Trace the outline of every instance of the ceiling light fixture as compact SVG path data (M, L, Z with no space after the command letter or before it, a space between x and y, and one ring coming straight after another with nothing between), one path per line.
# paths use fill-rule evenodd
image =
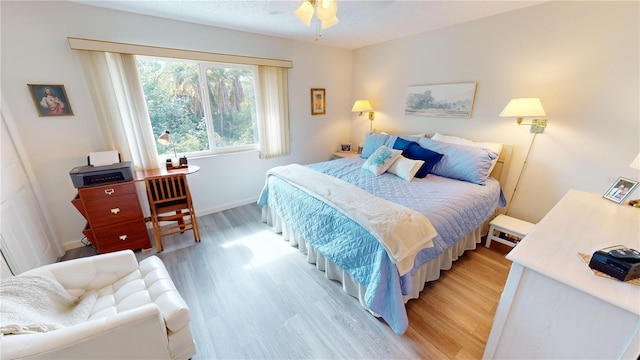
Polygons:
M321 35L321 29L326 29L331 27L339 22L337 15L337 4L335 0L305 0L299 8L294 13L298 19L310 28L314 13L319 22L318 29L316 36L316 42Z

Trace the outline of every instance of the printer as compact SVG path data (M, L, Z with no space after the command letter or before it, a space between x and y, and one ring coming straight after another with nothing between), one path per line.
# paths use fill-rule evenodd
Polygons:
M131 161L120 162L120 155L116 152L102 152L100 153L92 153L87 158L88 165L73 167L69 173L74 187L79 188L102 185L133 180L133 171Z

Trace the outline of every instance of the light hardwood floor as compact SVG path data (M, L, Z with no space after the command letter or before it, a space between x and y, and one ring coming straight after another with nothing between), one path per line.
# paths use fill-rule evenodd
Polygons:
M307 262L305 257L261 222L259 206L251 204L198 218L203 242L195 243L191 232L166 238L164 252L156 254L155 250L135 252L139 259L156 255L164 261L176 285L191 309L191 326L197 349L194 359L454 359L480 359L492 324L493 316L511 263L503 257L510 249L502 244L492 244L491 250L479 245L476 250L467 252L437 281L428 283L418 299L410 300L407 304L409 327L404 335L398 336L385 323L362 309L357 300L343 292L340 283L326 279L323 273ZM95 254L89 247L67 252L65 259Z

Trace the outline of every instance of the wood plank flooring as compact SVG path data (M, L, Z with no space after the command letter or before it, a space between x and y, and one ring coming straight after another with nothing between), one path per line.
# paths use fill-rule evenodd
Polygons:
M480 245L476 250L467 252L437 281L428 283L419 298L408 301L409 330L402 336L396 335L384 321L376 318L361 308L357 300L343 292L340 283L325 279L325 274L306 262L306 258L260 221L260 208L253 204L199 217L202 243L194 243L191 231L165 239L165 251L158 254L154 250L136 252L138 259L156 255L163 260L179 290L191 308L191 327L198 351L193 359L475 359L481 358L492 323L494 313L511 264L504 256L510 248L494 242L490 250ZM96 254L90 247L69 251L65 259Z

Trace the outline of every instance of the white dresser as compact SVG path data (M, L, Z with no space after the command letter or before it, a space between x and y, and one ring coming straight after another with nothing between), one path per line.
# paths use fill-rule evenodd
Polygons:
M483 357L487 359L499 358L508 359L583 359L590 358L613 359L622 358L637 359L640 353L640 286L594 275L577 253L591 254L601 248L621 244L640 251L640 209L614 203L605 199L599 194L571 190L560 201L507 256L513 263L498 306Z

